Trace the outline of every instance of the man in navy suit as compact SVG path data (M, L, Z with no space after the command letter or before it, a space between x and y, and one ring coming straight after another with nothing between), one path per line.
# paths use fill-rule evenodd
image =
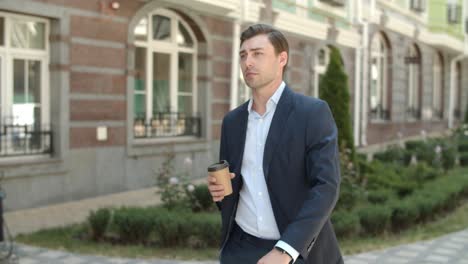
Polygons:
M337 143L337 129L329 107L324 101L294 93L283 81L283 74L287 66L289 51L287 40L282 33L268 25L257 24L249 27L241 34L240 62L243 75L246 83L252 90L252 99L227 114L223 119L221 135L220 159L229 161L232 181L233 194L224 197L224 190L221 184L217 184L215 178L209 176L208 180L210 193L220 209L222 218L222 239L220 259L222 264L285 263L335 264L343 261L330 220L330 216L338 198L340 181L339 158Z

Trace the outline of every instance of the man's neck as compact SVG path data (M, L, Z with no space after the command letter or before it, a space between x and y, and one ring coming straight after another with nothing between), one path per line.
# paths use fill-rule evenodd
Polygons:
M267 86L263 87L259 89L253 89L252 92L253 101L252 108L254 110L259 114L262 115L266 112L266 105L269 99L270 99L280 86L282 82L282 79L278 80L280 81L273 82Z

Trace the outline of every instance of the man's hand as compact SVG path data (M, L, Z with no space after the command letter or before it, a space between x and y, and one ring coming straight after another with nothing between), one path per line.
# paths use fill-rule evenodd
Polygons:
M261 258L257 263L258 264L288 264L292 260L290 256L287 254L283 253L276 249L272 249L269 253Z
M222 184L217 184L216 182L216 178L212 176L208 175L207 180L208 184L208 188L214 202L218 202L224 199L224 188ZM230 175L232 180L235 176L235 174L234 173L230 173Z

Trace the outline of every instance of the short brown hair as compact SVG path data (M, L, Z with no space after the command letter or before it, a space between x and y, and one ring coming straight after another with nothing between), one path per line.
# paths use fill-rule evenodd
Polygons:
M273 45L276 55L284 51L289 55L289 45L286 38L281 32L270 25L264 24L255 24L250 26L245 30L242 33L240 37L240 45L242 45L244 41L254 37L258 35L262 35L263 34L267 36L271 44ZM286 70L288 62L287 62L283 69L283 75Z

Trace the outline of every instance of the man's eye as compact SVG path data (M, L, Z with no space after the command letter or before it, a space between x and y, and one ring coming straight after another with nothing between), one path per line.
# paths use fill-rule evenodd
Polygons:
M259 52L255 52L254 55L261 55L263 53Z

